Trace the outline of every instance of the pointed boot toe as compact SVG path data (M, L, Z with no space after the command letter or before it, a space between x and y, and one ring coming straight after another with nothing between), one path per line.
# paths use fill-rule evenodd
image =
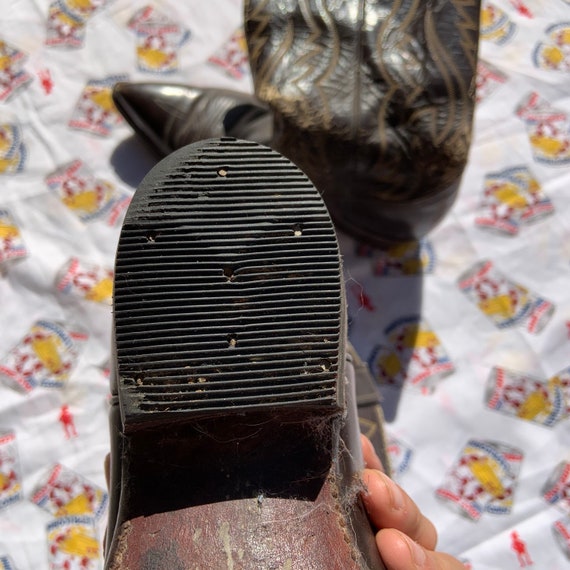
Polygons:
M272 118L267 107L253 96L228 90L209 88L201 88L176 84L119 82L113 88L113 100L118 110L134 130L139 135L160 155L164 156L184 146L205 139L230 136L267 144L272 135Z
M135 194L125 218L117 249L114 296L115 380L112 410L111 501L106 561L106 570L202 568L230 569L291 568L318 570L379 570L383 567L359 495L358 471L362 468L353 362L347 351L344 287L336 234L319 192L295 165L274 151L256 143L226 138L189 145L165 158L144 179Z

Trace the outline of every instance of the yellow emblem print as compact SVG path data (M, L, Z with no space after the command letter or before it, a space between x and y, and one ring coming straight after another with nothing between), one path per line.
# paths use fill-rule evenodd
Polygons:
M536 391L529 394L518 410L517 416L522 419L531 420L542 414L549 415L552 410L552 406L548 399L548 395L541 391Z
M42 336L32 339L32 348L39 361L52 373L57 373L61 371L62 363L60 352L63 346L61 341L56 335L52 335L48 336Z
M533 147L543 155L555 158L563 154L563 152L568 150L568 145L565 140L561 140L549 134L537 133L530 136L530 141Z
M97 211L99 203L99 192L95 189L90 189L79 193L66 196L63 197L63 203L72 210L88 213L92 213Z
M492 370L489 376L486 394L486 402L488 407L501 413L543 425L550 426L554 425L563 419L566 414L566 398L559 378L555 376L546 382L529 374L496 366Z
M493 194L499 202L508 206L514 209L524 209L528 204L526 199L520 192L516 185L510 183L506 183L498 186L494 189Z
M61 269L56 279L56 286L58 290L66 294L73 294L90 301L109 305L112 303L113 283L113 271L95 264L88 263L76 258L71 258Z
M0 40L0 70L3 71L7 70L11 66L12 58L7 51L7 47L4 41Z
M543 42L539 42L536 47L533 56L534 63L536 67L551 71L566 72L570 70L570 23L562 23L553 25L546 29L547 40Z
M0 492L10 489L11 493L15 493L19 491L21 487L19 483L14 482L12 478L4 473L0 472Z
M6 240L15 238L20 235L19 229L15 226L11 224L6 224L0 221L0 240Z
M479 301L478 305L481 311L486 315L490 317L498 317L502 319L508 319L513 318L516 314L518 307L525 304L529 298L521 287L521 296L516 298L508 294L503 294L485 299Z
M71 515L79 515L92 514L91 504L88 498L85 494L81 494L72 498L68 503L61 507L56 511L55 516L59 517Z
M480 35L483 40L491 41L500 45L506 43L512 37L516 30L516 26L512 23L505 12L490 2L484 2L481 9L480 30Z
M426 251L421 248L418 243L413 241L411 242L405 242L389 248L388 253L389 256L401 260L403 274L408 275L413 275L422 273L430 263L430 259Z
M63 542L61 546L62 552L91 559L97 558L99 551L99 545L96 539L80 529L75 531L72 530L67 538Z
M385 373L388 377L393 378L397 376L402 370L401 362L397 355L393 352L388 352L380 358L379 362L379 366Z
M87 88L85 92L85 97L89 99L102 110L105 112L115 112L116 108L113 102L110 88Z
M110 278L105 278L100 281L90 290L86 293L85 298L89 300L97 302L104 303L108 302L112 297L113 287L113 280Z
M0 209L0 264L26 256L27 252L19 229L10 211L5 209Z
M67 164L63 165L47 176L45 180L48 186L68 208L84 222L91 222L104 217L110 225L116 224L122 213L130 201L130 196L125 192L119 190L110 182L95 177L91 170L80 160L75 160Z
M64 554L70 555L76 557L84 557L90 559L96 559L99 555L99 544L96 538L84 529L80 527L76 528L70 528L63 538L59 543L59 551Z
M10 174L18 172L22 169L24 160L26 153L19 126L8 124L0 124L0 174Z
M150 69L159 70L168 67L173 58L173 54L166 52L162 46L155 40L151 40L145 45L137 47L137 56L144 66Z
M497 463L488 457L479 457L468 465L474 477L489 494L497 498L503 496L505 491L502 483L498 475L500 468Z
M91 16L98 8L97 4L101 3L95 3L91 0L65 0L66 6L69 10L75 14L80 15L84 18Z
M379 344L373 351L369 360L370 367L380 380L392 384L401 384L405 382L409 385L417 387L426 393L434 390L437 382L453 372L454 367L441 343L440 339L428 324L414 316L408 316L395 321L386 329L385 333L388 341L387 345Z

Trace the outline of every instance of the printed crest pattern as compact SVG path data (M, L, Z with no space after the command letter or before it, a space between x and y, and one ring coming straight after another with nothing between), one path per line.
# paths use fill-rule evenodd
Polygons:
M517 29L516 25L512 22L507 13L493 3L483 0L481 8L480 37L483 40L490 41L498 45L503 45L509 42L513 37Z
M369 364L373 374L380 382L401 386L405 383L419 388L426 393L432 393L440 381L454 372L454 366L435 332L420 318L413 316L399 319L387 327L385 333L389 346L378 345L373 351L369 360Z
M17 569L12 560L9 556L0 556L0 570L17 570Z
M60 323L44 320L40 320L35 323L21 341L0 360L0 378L8 382L10 386L29 392L38 386L61 388L66 384L77 362L81 350L81 346L87 339L86 334L71 330Z
M559 387L563 394L565 403L565 408L564 413L566 418L570 416L570 366L557 373L549 379L549 382L558 387Z
M478 306L479 310L493 322L498 328L506 328L516 326L523 326L529 333L536 334L541 332L551 318L554 311L554 304L530 291L525 287L509 279L498 270L490 260L484 260L477 263L460 277L458 281L459 288Z
M484 513L507 515L511 512L513 506L515 489L523 456L520 450L512 446L498 442L472 439L466 444L457 460L447 475L443 483L436 491L436 496L455 509L461 514L475 521L479 520Z
M553 426L567 417L567 402L560 383L554 378L545 382L536 378L500 367L494 367L491 372L488 380L485 400L488 407L504 414L549 427Z
M389 246L384 249L374 248L364 243L356 243L355 254L359 257L371 259L371 273L378 277L390 277L411 276L432 273L436 265L436 254L431 242L426 239L418 241L411 241Z
M522 100L516 110L517 116L525 122L534 160L540 163L553 166L560 166L570 163L570 122L567 114L552 107L550 103L543 98L536 92L532 92Z
M27 154L26 146L23 137L21 127L15 123L0 123L0 175L5 174L13 174L21 172L23 169Z
M21 471L15 435L13 431L0 431L0 510L18 501L22 500L23 496Z
M570 515L570 461L561 461L545 483L542 489L542 496L547 502L557 507L568 515Z
M0 209L0 266L3 266L12 261L26 257L27 251L19 227L11 213L8 209Z
M32 80L32 77L23 67L26 61L27 57L22 51L0 39L0 103L8 100L19 90L25 86Z
M549 26L545 31L545 35L549 38L546 41L538 43L533 54L533 62L536 67L542 69L570 73L570 21Z
M491 64L480 59L479 60L477 65L476 86L476 99L479 104L490 96L502 85L508 81L508 76Z
M47 25L46 45L51 47L78 48L82 47L84 42L87 22L94 14L102 9L107 4L109 0L55 0L49 5Z
M96 178L88 167L80 160L75 160L61 167L46 177L46 184L80 220L87 223L99 220L104 220L110 225L114 225L120 222L131 198L127 193L117 190L113 184L107 181Z
M107 492L92 483L82 476L70 469L60 464L56 463L34 492L31 501L55 517L80 516L89 516L98 519L104 514L108 500Z
M56 278L56 288L64 294L79 297L86 300L108 305L112 304L113 280L114 272L110 269L104 268L96 264L87 263L73 256L63 267Z
M50 570L99 570L101 557L99 542L93 517L67 516L53 520L47 526L47 535Z
M70 127L96 135L105 137L109 135L114 127L123 121L115 106L112 99L112 88L116 82L126 80L127 76L110 76L104 79L89 81L85 87L76 105L69 123Z
M570 560L570 517L566 517L554 522L552 526L552 530L557 544L566 557L566 558Z
M208 58L209 62L219 67L229 75L236 79L241 79L249 72L249 62L245 37L244 32L241 26L232 35L227 42L220 47L213 55Z
M476 37L476 0L387 1L376 22L369 3L350 0L250 0L261 9L279 4L298 9L315 50L276 54L275 61L294 56L312 68L322 48L326 51L321 71L326 74L346 40L359 42L388 81L376 95L393 103L388 121L405 144L409 122L434 122L453 138L457 122L449 109L476 101L469 159L453 207L433 232L420 241L373 248L338 231L343 263L350 341L371 367L387 420L387 453L393 476L439 529L439 548L460 559L459 567L552 570L570 564L570 457L566 448L570 414L570 293L570 206L566 196L570 179L570 0L482 0L478 58L470 58L463 90L447 89L458 54L449 49L452 32L458 48L470 52ZM115 81L154 82L252 92L241 0L113 0L7 1L0 38L0 280L3 341L0 348L0 570L103 570L102 534L110 500L103 479L103 460L109 445L110 382L114 373L111 332L114 253L122 219L135 189L154 159L115 108L111 95ZM347 66L328 104L350 99L348 109L377 96L349 85L364 69L341 53ZM400 105L417 97L401 88L398 59L410 45L417 86L433 104L423 108ZM360 432L377 439L380 411L372 398L359 420ZM364 36L345 36L344 18L361 17L353 9L365 5ZM426 45L431 55L437 81L425 83ZM357 188L346 191L346 207L356 204ZM470 124L467 120L458 133L467 141ZM242 246L228 243L227 256ZM316 7L323 19L309 19ZM319 33L333 40L322 44Z
M136 51L138 67L140 71L156 73L170 73L178 70L178 51L188 40L190 36L189 31L151 5L147 5L136 12L129 21L128 26L136 35Z
M544 193L539 183L526 166L521 165L486 175L483 197L480 208L481 213L475 220L475 224L482 228L492 230L500 235L518 235L521 226L534 222L553 213L554 208L550 200Z
M402 440L392 435L387 435L387 451L392 469L392 477L397 480L408 470L413 456L413 451L411 447L403 442Z

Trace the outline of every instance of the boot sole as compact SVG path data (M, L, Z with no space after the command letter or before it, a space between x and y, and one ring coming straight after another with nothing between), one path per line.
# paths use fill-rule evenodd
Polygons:
M341 274L337 241L327 210L312 184L294 165L276 153L258 144L228 140L176 154L151 172L136 193L123 227L117 252L115 287L115 331L122 416L126 431L159 418L194 417L301 405L329 409L338 405L339 350L343 324Z
M114 298L116 373L121 430L119 481L120 499L106 568L302 568L327 569L369 568L362 561L340 497L339 452L345 412L344 374L345 328L344 294L339 254L334 228L320 195L304 174L289 161L263 145L227 138L190 145L165 158L142 182L126 215L117 250Z

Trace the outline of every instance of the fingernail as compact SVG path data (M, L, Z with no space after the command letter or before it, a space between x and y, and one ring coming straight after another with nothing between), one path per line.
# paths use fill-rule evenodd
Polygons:
M407 538L406 539L408 542L411 552L413 560L417 568L423 568L426 562L427 556L424 550L421 546L411 539Z
M365 455L372 455L372 463L370 464L367 462L365 466L369 468L384 471L383 465L381 460L376 452L374 446L370 440L367 437L363 436L361 438L363 447L366 447Z
M384 471L383 465L381 460L377 453L376 452L373 445L371 444L373 456L376 461L378 466L381 467L381 470Z
M400 510L404 508L404 495L402 491L397 484L396 484L386 475L382 473L382 477L387 490L391 497L392 501L392 506L394 510Z

